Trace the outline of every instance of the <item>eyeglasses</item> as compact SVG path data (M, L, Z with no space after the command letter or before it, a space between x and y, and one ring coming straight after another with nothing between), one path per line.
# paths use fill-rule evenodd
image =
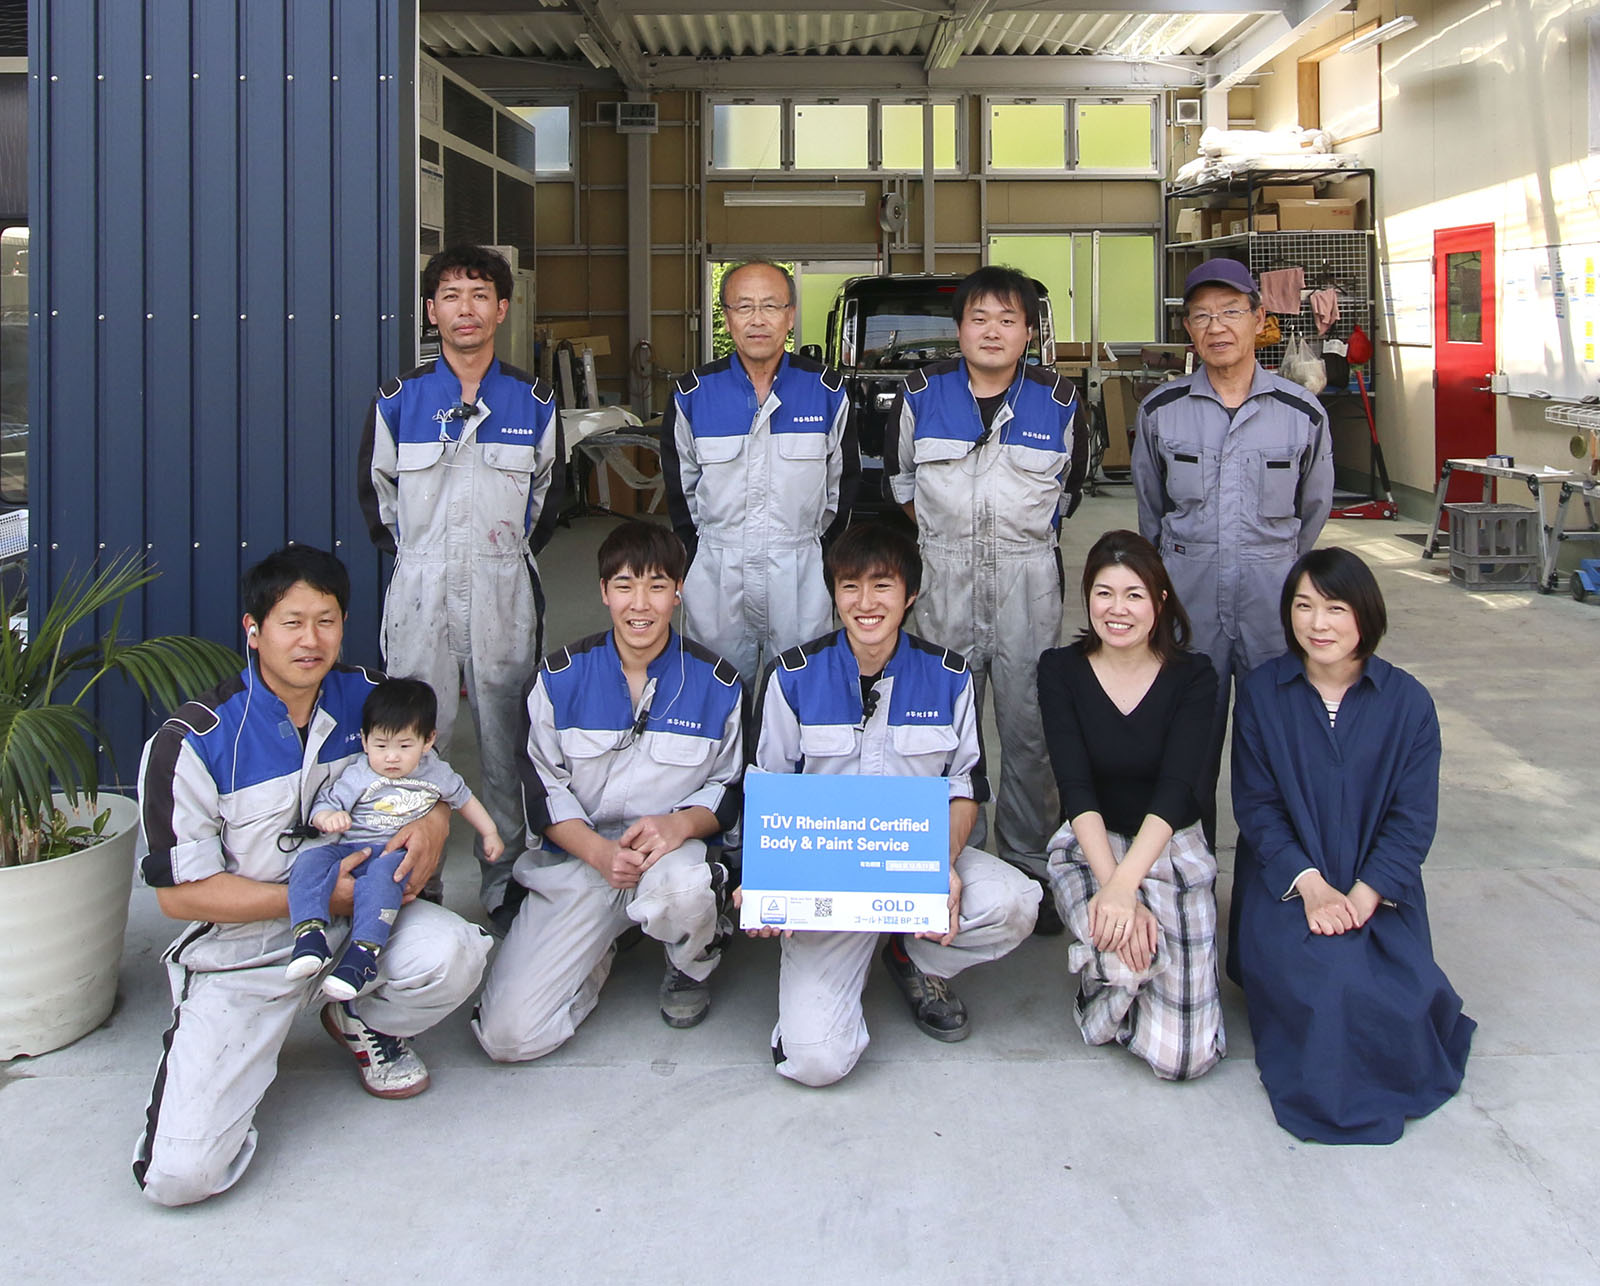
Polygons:
M1216 321L1230 327L1235 326L1253 315L1253 310L1232 308L1215 313L1203 312L1194 312L1186 314L1186 319L1189 324L1198 328L1205 329Z
M776 318L788 310L791 305L769 300L760 303L742 302L738 304L725 306L725 310L728 315L737 317L743 321L758 315L765 319Z

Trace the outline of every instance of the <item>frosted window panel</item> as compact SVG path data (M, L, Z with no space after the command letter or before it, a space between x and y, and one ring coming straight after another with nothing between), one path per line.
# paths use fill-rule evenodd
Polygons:
M868 108L866 104L802 104L795 107L795 166L796 170L859 171L868 169Z
M992 104L990 110L990 162L993 169L1042 170L1064 170L1066 165L1065 104Z
M713 165L715 169L736 170L777 170L781 168L782 104L720 104L713 107Z
M1082 104L1077 107L1077 168L1085 170L1120 170L1151 172L1155 167L1151 104L1143 102L1131 104Z
M570 106L564 105L541 105L535 106L513 107L509 110L530 124L535 132L535 156L538 174L568 173L572 170Z
M1102 235L1100 242L1101 259L1100 340L1109 343L1154 342L1156 338L1156 241L1152 235ZM1086 233L1073 236L1073 281L1075 286L1071 339L1089 341L1091 332L1092 237ZM1057 306L1058 336L1067 338L1063 307Z
M887 171L904 171L919 172L923 167L923 107L919 104L884 104L881 109L882 153L882 168ZM952 171L957 169L957 120L955 103L934 104L934 165L936 170Z

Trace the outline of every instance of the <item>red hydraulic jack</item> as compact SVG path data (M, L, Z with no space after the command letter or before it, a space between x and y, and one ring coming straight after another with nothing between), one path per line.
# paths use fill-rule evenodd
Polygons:
M1330 510L1330 518L1347 519L1398 519L1398 506L1393 497L1391 485L1376 428L1375 420L1362 373L1355 369L1355 375L1369 428L1371 442L1373 472L1381 483L1383 497L1335 507ZM1352 367L1369 359L1371 355L1370 342L1358 327L1350 338L1349 357Z

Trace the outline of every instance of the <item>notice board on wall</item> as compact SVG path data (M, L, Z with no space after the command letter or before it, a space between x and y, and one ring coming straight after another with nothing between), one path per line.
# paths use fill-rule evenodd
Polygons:
M1600 242L1505 249L1500 255L1499 329L1502 367L1506 373L1509 392L1575 400L1600 393L1600 263Z

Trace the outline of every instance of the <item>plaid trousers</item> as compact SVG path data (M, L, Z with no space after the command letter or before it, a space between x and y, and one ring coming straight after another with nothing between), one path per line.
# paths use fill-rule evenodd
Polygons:
M1146 1061L1161 1079L1182 1080L1200 1077L1224 1056L1226 1048L1219 991L1217 960L1216 863L1197 824L1176 833L1139 887L1139 898L1156 917L1161 935L1154 958L1142 973L1128 968L1114 951L1096 951L1089 932L1088 904L1099 886L1068 823L1063 825L1049 843L1048 877L1058 910L1075 939L1069 949L1069 967L1082 978L1074 1011L1086 1043L1097 1045L1116 1041ZM1129 837L1107 832L1114 858L1121 863L1130 842Z

